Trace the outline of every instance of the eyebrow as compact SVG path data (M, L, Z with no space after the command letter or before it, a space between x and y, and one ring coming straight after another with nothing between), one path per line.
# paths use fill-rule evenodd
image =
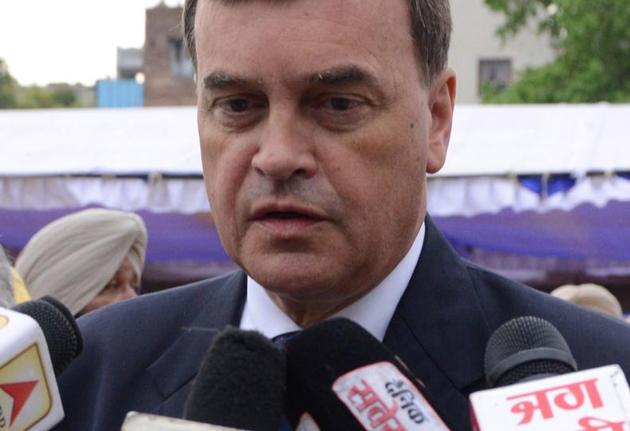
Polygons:
M358 66L351 65L349 66L341 66L312 73L306 75L304 81L312 85L341 86L351 84L365 83L369 85L377 87L377 80L375 76ZM250 80L221 70L210 72L203 80L203 85L206 90L216 90L235 87L253 87L262 85L262 80Z
M362 83L375 84L376 78L365 70L355 66L342 66L325 70L309 75L308 80L311 84L319 84L331 86L340 86L355 83Z
M239 86L251 86L254 82L231 74L227 72L218 70L210 73L203 80L204 88L210 90L220 89L225 88Z

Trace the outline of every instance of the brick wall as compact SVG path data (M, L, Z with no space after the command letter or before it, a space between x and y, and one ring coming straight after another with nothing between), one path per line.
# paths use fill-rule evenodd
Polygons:
M171 62L172 49L171 45L182 39L181 22L182 7L171 8L161 5L151 9L146 10L146 30L144 56L145 93L144 100L145 106L163 106L192 105L196 104L194 85L191 77L181 77L175 76Z

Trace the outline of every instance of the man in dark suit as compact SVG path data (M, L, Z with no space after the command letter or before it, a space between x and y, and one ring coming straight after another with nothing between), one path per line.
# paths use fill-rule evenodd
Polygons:
M186 36L197 70L198 122L206 186L222 244L242 271L220 278L139 298L87 316L80 321L86 350L61 378L61 391L68 416L61 429L117 429L129 409L179 417L201 359L216 332L228 324L260 331L270 337L312 325L331 316L347 316L365 327L403 359L431 393L437 412L453 430L469 429L467 394L484 387L483 350L492 331L505 321L521 315L536 315L551 321L565 335L581 369L616 362L630 372L630 331L625 325L579 309L502 278L459 259L426 215L426 174L438 171L444 163L451 129L455 91L455 73L445 66L450 30L448 0L316 0L262 1L188 0L185 7Z

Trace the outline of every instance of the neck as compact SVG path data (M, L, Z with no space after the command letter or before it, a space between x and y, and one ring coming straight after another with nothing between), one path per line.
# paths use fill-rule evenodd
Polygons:
M267 290L266 292L274 303L290 318L300 327L305 328L317 324L353 303L369 292L371 288L354 296L345 298L341 301L327 302L319 302L309 301L299 302L286 298L280 296Z

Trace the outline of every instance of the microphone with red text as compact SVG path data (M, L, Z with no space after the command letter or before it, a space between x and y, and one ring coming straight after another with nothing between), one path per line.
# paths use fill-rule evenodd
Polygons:
M296 430L406 430L439 431L449 430L427 400L422 385L398 359L386 347L363 328L347 319L335 318L306 329L291 339L287 345L287 417Z
M503 431L583 430L587 431L604 430L619 431L630 430L630 411L626 410L630 404L630 391L620 366L612 365L576 373L577 365L568 345L558 330L550 323L538 317L526 316L510 320L497 329L489 339L485 354L485 371L488 384L492 389L474 393L470 395L473 429L487 431Z
M23 303L11 309L0 308L0 430L47 430L60 421L64 415L55 377L60 374L82 350L82 338L74 318L65 306L49 296L41 299Z
M286 362L285 351L272 343L268 338L255 331L247 331L229 327L214 338L213 343L202 363L186 403L184 417L189 420L210 424L259 431L278 431L283 418L286 381Z

